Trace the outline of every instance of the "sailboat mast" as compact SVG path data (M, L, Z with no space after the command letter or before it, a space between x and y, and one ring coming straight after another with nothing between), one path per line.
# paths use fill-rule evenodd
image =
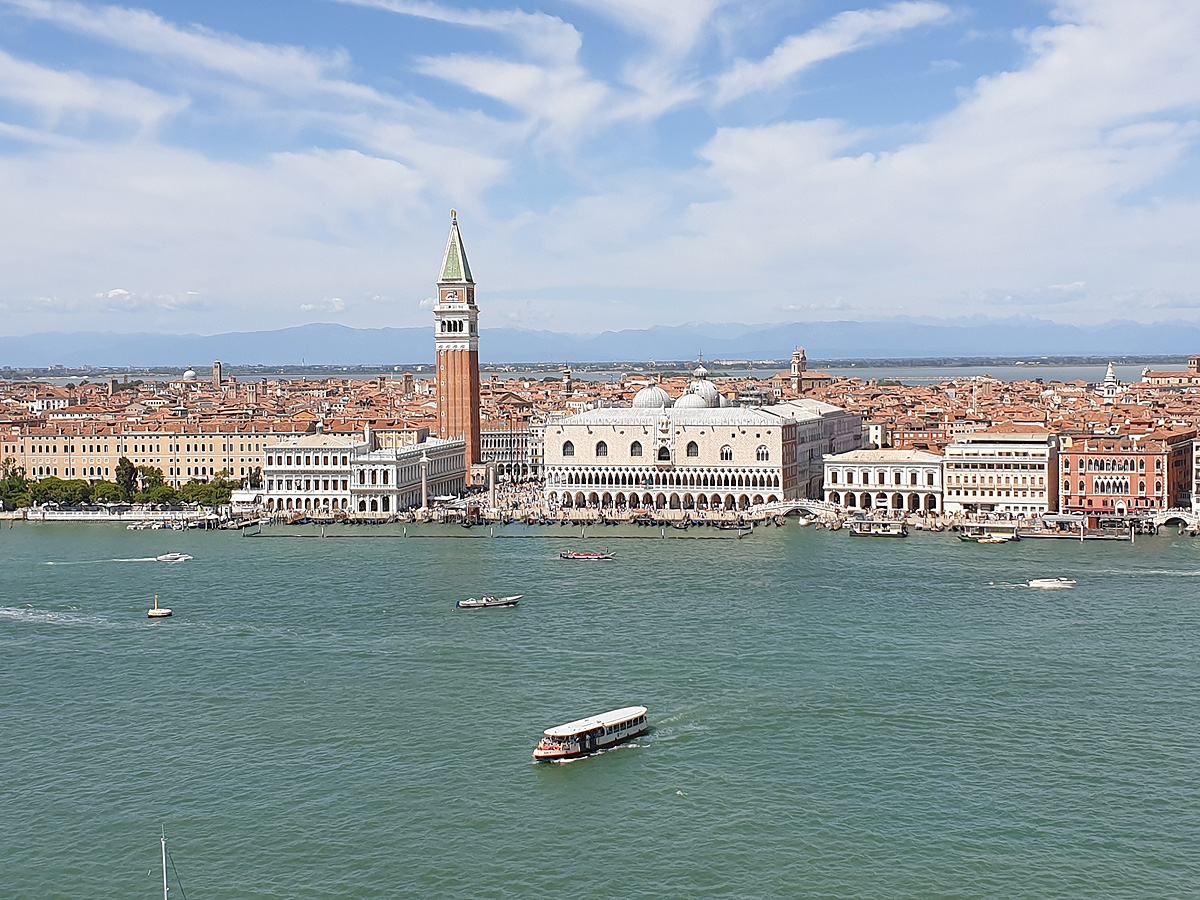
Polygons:
M167 867L166 850L165 827L164 825L161 839L162 859L163 895L163 900L167 900L167 896L169 889L167 881Z

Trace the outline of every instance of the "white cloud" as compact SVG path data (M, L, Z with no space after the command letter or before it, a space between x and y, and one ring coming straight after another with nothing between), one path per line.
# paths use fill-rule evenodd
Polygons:
M824 24L804 34L790 37L780 44L767 59L756 62L741 59L726 73L719 78L716 100L717 104L725 104L756 91L775 88L785 84L797 74L823 61L884 41L905 30L946 21L952 13L946 5L930 0L907 0L879 9L867 9L841 12Z
M132 122L141 132L148 131L187 105L186 98L168 97L131 82L119 79L97 78L78 72L59 71L18 59L0 50L0 99L7 100L32 110L42 126L50 129L71 124L87 125L94 118Z

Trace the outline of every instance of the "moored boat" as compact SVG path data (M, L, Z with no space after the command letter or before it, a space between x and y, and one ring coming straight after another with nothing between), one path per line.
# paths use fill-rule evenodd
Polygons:
M523 595L516 595L505 597L498 597L490 595L483 595L480 599L470 598L456 602L456 608L463 609L502 608L517 606Z
M906 523L868 520L855 520L850 522L850 531L852 536L901 537L908 537L908 529Z
M562 551L560 554L560 559L581 560L614 560L616 553L607 551L603 552Z
M550 762L575 758L620 744L648 731L647 708L640 706L632 706L573 721L544 731L543 737L533 752L533 760Z
M1067 589L1074 588L1077 584L1076 580L1060 576L1061 577L1030 579L1027 583L1030 588L1045 589Z

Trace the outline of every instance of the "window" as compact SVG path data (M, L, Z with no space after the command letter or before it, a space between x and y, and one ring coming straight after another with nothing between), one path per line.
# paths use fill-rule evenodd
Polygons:
M662 461L670 461L671 457L669 448L666 445L659 448L657 455L657 460Z
M691 458L698 457L699 453L698 444L694 441L692 441L687 444L686 451L686 455Z
M608 457L608 450L606 442L600 441L596 443L595 454L598 457Z
M838 484L838 471L831 471L831 484Z
M643 453L643 449L641 443L638 441L634 441L630 447L630 457L642 457Z
M721 461L733 461L733 453L732 448L728 445L721 447L720 456Z
M565 457L573 457L575 454L575 449L573 443L569 440L563 443L562 454Z
M756 454L757 461L769 461L770 455L768 448L764 445L760 445L757 449Z

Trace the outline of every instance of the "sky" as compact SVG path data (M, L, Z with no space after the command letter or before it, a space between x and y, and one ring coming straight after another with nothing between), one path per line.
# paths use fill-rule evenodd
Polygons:
M577 0L463 4L424 0L156 0L124 6L70 0L0 0L0 335L94 331L216 334L329 321L362 328L425 326L454 208L477 284L482 325L586 333L659 325L1028 316L1084 326L1115 320L1200 322L1200 3L1175 0L902 0L865 5L821 0Z

